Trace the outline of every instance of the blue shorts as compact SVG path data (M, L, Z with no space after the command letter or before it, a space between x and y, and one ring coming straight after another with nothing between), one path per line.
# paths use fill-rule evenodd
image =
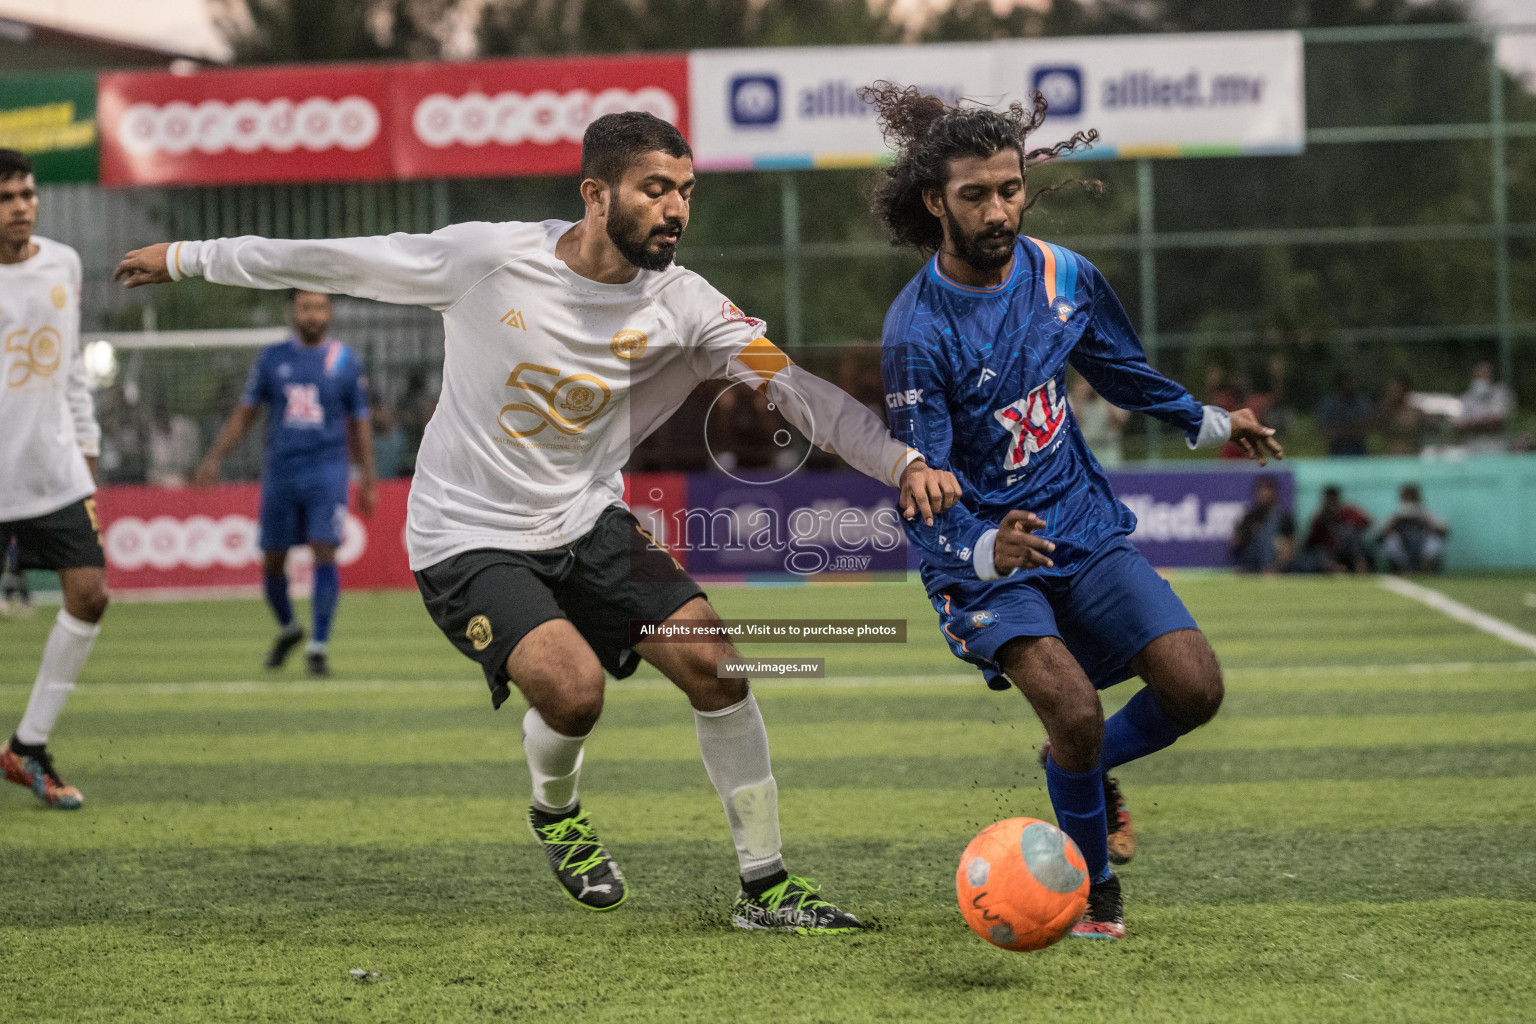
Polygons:
M318 543L340 545L343 536L347 513L348 481L347 464L336 466L320 466L301 475L269 475L263 479L260 506L260 548L264 551L285 550L301 544Z
M1061 639L1096 688L1102 689L1132 677L1130 662L1149 642L1166 633L1198 627L1180 599L1129 541L1122 536L1094 553L1089 562L1071 576L974 581L948 585L930 595L947 642L956 656L978 667L991 688L1004 691L1010 685L996 656L1006 642L1019 637L1055 636Z

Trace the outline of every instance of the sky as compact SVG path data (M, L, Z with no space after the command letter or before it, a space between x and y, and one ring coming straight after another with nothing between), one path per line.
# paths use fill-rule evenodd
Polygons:
M41 0L0 0L0 14L130 41L157 45L194 55L218 57L227 54L227 48L214 27L204 0Z
M0 14L141 42L157 44L196 55L220 57L228 51L213 25L205 0L25 0L0 0ZM1491 22L1536 24L1536 0L1477 0L1482 14ZM1505 38L1500 51L1505 65L1530 76L1536 86L1536 34ZM919 0L925 7L934 0Z

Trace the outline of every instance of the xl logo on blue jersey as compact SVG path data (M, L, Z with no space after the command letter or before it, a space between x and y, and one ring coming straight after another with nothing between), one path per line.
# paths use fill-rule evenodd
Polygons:
M1011 471L1026 466L1034 453L1044 451L1054 442L1066 420L1067 401L1065 395L1058 396L1055 377L1030 391L1027 396L992 414L1010 433L1010 440L1005 458L1005 467Z
M1040 92L1047 102L1049 114L1061 117L1079 116L1083 109L1083 90L1081 69L1076 66L1063 66L1042 66L1034 69L1032 77L1032 90Z
M730 80L729 89L730 116L733 123L739 126L757 127L775 124L780 120L780 85L777 76L765 74L736 75Z
M324 426L324 409L317 384L309 383L289 383L284 385L285 402L284 417L284 425L291 427L309 427Z

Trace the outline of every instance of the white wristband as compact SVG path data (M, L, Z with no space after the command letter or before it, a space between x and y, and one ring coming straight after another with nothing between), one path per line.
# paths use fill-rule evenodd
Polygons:
M999 531L995 528L987 531L978 538L973 548L973 565L978 579L984 581L994 581L1011 575L1018 570L1016 566L1007 573L999 573L995 563L995 541Z
M1203 406L1204 413L1198 436L1192 441L1185 439L1189 449L1197 449L1211 447L1223 444L1231 438L1230 414L1225 410L1209 404Z
M195 241L179 241L170 245L166 255L167 269L173 283L194 276L202 276L201 258L201 244Z

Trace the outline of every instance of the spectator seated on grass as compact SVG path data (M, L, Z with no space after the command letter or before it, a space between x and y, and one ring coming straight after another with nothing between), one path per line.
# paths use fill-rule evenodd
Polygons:
M1291 513L1278 506L1279 488L1274 477L1261 476L1254 483L1252 504L1234 529L1231 550L1239 572L1268 574L1288 571L1291 566L1295 552L1296 521Z
M1374 572L1373 560L1366 539L1372 521L1366 513L1355 505L1343 503L1341 488L1335 484L1324 488L1321 504L1311 521L1297 571L1325 573Z
M1418 484L1408 483L1400 488L1399 505L1380 530L1379 539L1381 552L1392 572L1440 572L1444 542L1449 532L1448 525L1424 506Z

